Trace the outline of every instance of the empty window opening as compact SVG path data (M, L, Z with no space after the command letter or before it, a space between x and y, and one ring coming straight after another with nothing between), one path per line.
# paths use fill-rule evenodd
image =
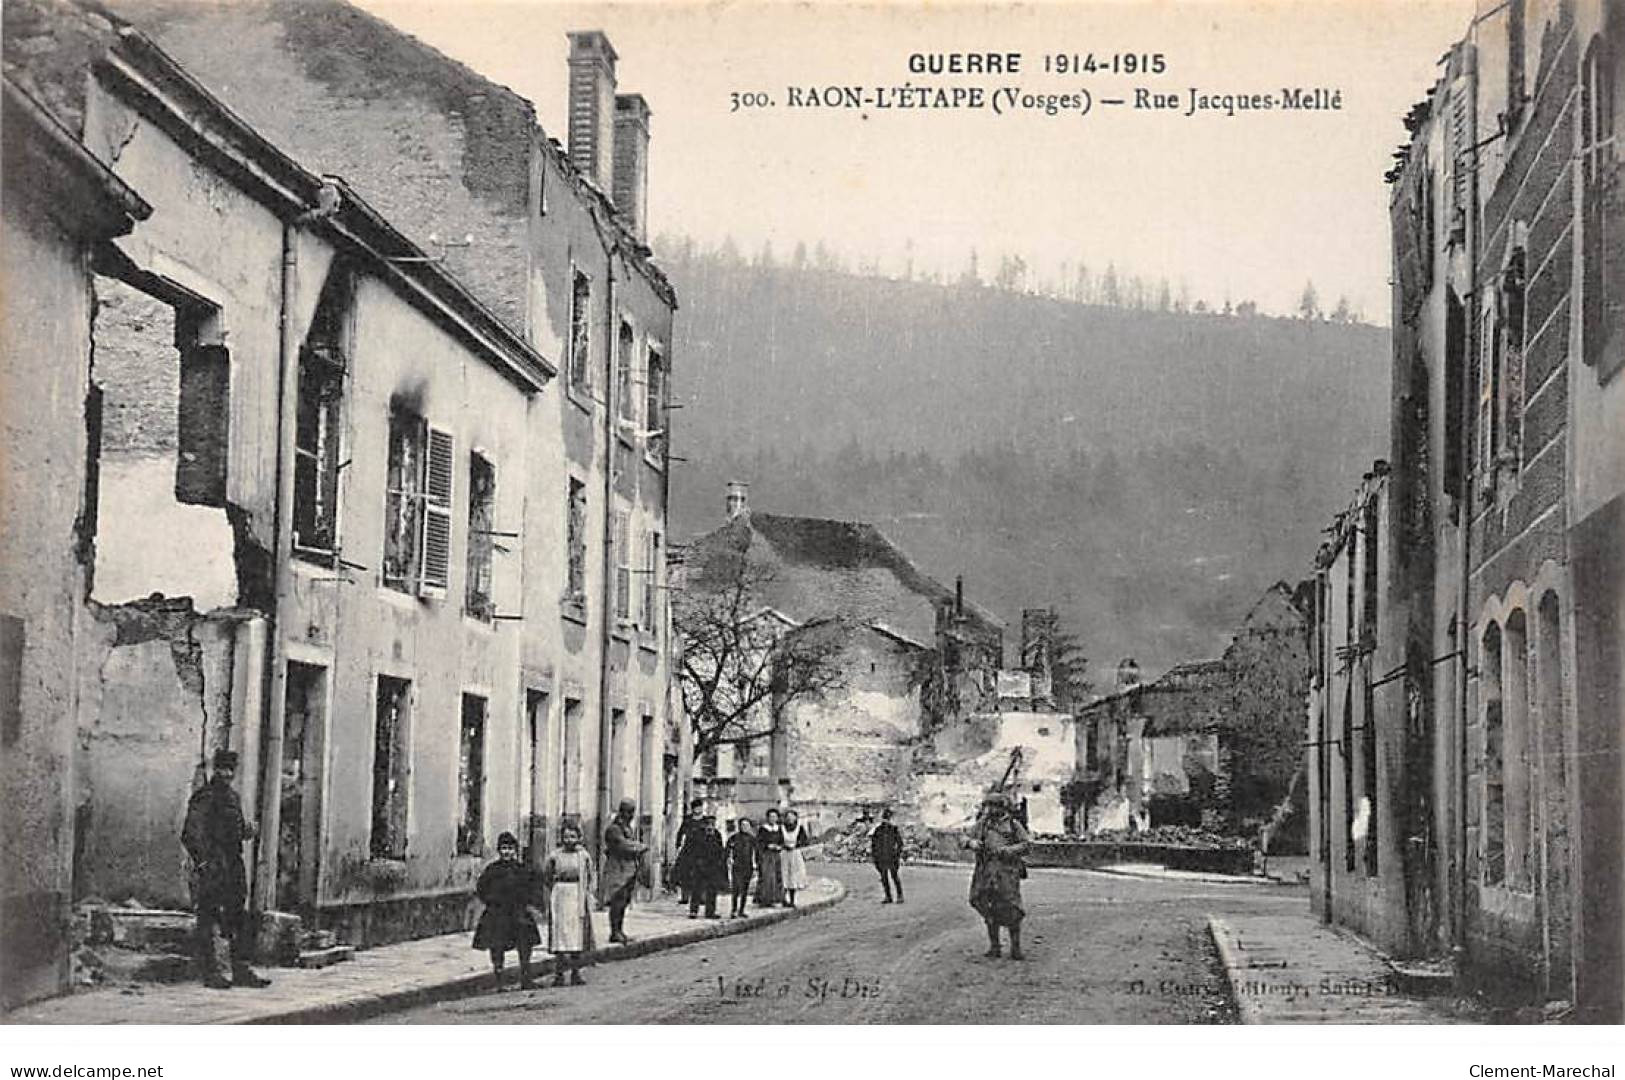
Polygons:
M1481 685L1484 713L1484 757L1483 762L1484 808L1482 825L1481 860L1483 880L1489 884L1500 884L1506 876L1505 837L1506 826L1505 779L1503 758L1505 733L1503 720L1502 681L1503 664L1501 632L1498 626L1491 624L1484 634L1482 648Z
M1509 615L1504 629L1502 666L1503 768L1503 798L1505 814L1504 845L1507 883L1514 888L1528 892L1532 884L1531 821L1537 809L1531 796L1532 773L1536 758L1530 723L1528 667L1529 660L1527 620L1523 610L1515 610Z
M331 554L338 550L338 502L341 455L342 411L353 305L353 274L338 265L328 274L311 326L299 355L293 520L295 550L303 554Z
M549 696L544 690L528 689L526 693L526 708L529 748L529 772L528 777L529 813L526 823L526 838L527 861L533 861L550 850L546 829L550 803L549 763L556 759L550 749Z
M96 536L92 598L114 605L159 594L171 597L190 596L201 611L237 603L234 531L224 511L229 427L229 355L213 339L218 337L217 312L200 304L178 308L112 277L96 276L91 406L99 405L99 431L91 431L89 474L95 478L95 506L87 506L86 534ZM173 543L176 536L187 537L184 547Z
M377 680L372 784L370 852L374 858L403 859L406 855L409 769L410 681L380 674Z
M574 389L589 394L591 387L591 377L589 364L591 284L586 274L576 271L573 278L570 318L569 359L568 366L570 386Z
M565 699L560 759L561 765L561 804L563 816L578 815L581 809L580 768L583 703L578 699Z
M634 394L633 371L635 340L633 327L624 320L620 325L615 360L616 370L617 415L630 426L635 423L637 401Z
M659 351L652 347L647 352L644 424L649 433L646 437L646 451L658 460L663 458L667 443L666 434L667 423L665 362Z
M568 481L567 496L567 600L575 604L584 606L586 599L586 567L587 495L585 482L572 478Z
M309 910L315 904L317 871L320 854L320 822L321 770L324 759L326 668L292 661L287 664L280 771L279 816L276 899L278 909L288 911Z
M483 822L485 774L485 741L487 710L487 698L471 694L463 694L462 700L459 748L458 789L458 808L456 850L458 855L480 855L483 851Z
M482 454L472 453L470 459L465 609L472 617L489 622L495 613L493 597L493 558L495 547L495 468Z
M1625 155L1625 88L1619 79L1622 27L1625 20L1614 20L1606 35L1596 35L1589 44L1583 65L1581 114L1582 134L1583 233L1582 258L1582 357L1585 364L1594 368L1598 381L1606 381L1625 365L1625 178L1621 174L1621 160Z
M627 740L627 721L625 709L611 709L611 727L609 777L609 785L612 797L616 801L630 794L628 779L629 768Z

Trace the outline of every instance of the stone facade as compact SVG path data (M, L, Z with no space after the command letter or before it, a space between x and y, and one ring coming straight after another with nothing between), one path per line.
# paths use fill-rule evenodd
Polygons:
M1316 694L1311 697L1311 772L1333 779L1319 795L1317 903L1328 917L1358 928L1394 952L1452 953L1462 976L1520 997L1573 1003L1583 1018L1621 1020L1621 637L1621 493L1625 491L1622 267L1619 143L1625 31L1617 6L1596 0L1521 0L1482 7L1467 36L1446 56L1442 77L1407 120L1413 136L1390 176L1394 243L1393 469L1375 498L1372 527L1345 522L1322 558ZM1337 685L1365 702L1353 755L1378 750L1363 790L1338 791L1350 740L1336 730ZM1374 825L1352 866L1340 835L1354 796L1369 802ZM1350 634L1343 582L1359 560L1363 634Z
M31 791L7 789L8 815L58 817L58 896L177 906L190 902L179 820L209 752L229 746L242 754L239 788L262 833L249 858L254 907L293 910L361 945L467 927L474 877L500 831L517 831L539 859L567 814L596 836L616 800L630 796L658 835L679 753L668 696L665 530L666 400L674 294L606 196L540 131L528 103L347 5L131 5L127 25L60 0L24 0L6 8L6 64L68 120L70 135L123 182L153 192L151 217L89 264L72 251L78 292L37 309L62 312L60 329L8 317L7 331L63 340L57 376L78 379L37 416L80 450L58 455L75 517L52 543L75 634L73 662L61 665L64 768L43 760ZM15 601L28 628L54 603L40 593ZM47 705L23 695L21 730L41 721ZM217 47L223 34L253 53L252 64Z

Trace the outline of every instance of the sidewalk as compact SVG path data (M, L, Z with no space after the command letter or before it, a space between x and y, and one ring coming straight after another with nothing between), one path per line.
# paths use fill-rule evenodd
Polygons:
M1306 912L1289 914L1209 916L1209 923L1241 1021L1247 1024L1457 1024L1466 1022L1441 1000L1408 998L1401 994L1395 976L1383 959L1369 946L1351 936L1327 928Z
M1276 879L1260 876L1247 877L1221 873L1177 870L1155 864L1135 863L1122 863L1089 868L1092 872L1145 879L1232 885L1278 885Z
M489 988L491 975L488 955L471 949L471 931L357 951L354 960L319 969L268 968L263 971L274 983L266 989L209 990L196 983L94 989L30 1005L0 1016L0 1024L203 1024L348 1023L393 1010ZM625 928L631 944L603 946L594 953L596 963L608 963L767 926L836 904L846 896L844 886L828 878L815 878L796 909L753 909L747 919L691 920L672 897L634 905L628 912ZM538 950L533 966L537 977L554 972L552 955ZM594 913L597 941L608 941L607 912ZM507 974L511 985L517 985L517 959L510 956Z

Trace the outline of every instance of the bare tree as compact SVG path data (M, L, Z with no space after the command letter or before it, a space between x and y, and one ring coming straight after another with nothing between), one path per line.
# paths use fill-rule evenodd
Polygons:
M797 623L767 606L762 599L775 575L772 567L750 562L744 551L713 552L702 580L690 582L674 599L674 622L683 643L679 679L684 705L694 732L694 753L697 758L717 747L751 742L776 732L789 705L798 701L817 698L844 685L844 671L838 660L846 628L838 618Z

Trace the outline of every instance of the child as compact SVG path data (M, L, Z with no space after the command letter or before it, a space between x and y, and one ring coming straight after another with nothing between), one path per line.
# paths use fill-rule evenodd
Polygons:
M498 859L486 867L477 882L476 893L485 906L478 921L473 942L473 948L488 951L493 965L495 990L502 991L505 954L511 948L519 954L521 989L532 989L531 962L532 950L540 941L533 905L540 891L535 873L519 860L519 843L513 834L504 831L497 840Z
M574 819L566 819L560 827L560 847L550 853L542 868L542 881L546 895L549 931L549 950L557 957L558 967L554 981L556 987L565 985L564 967L569 967L571 985L585 985L580 971L583 955L593 949L593 931L591 919L591 899L594 894L594 869L591 857L581 845L582 835L580 826Z
M728 873L722 838L716 827L715 814L707 814L702 820L701 827L689 837L688 850L690 857L688 861L690 894L689 917L696 918L703 903L707 919L721 918L716 909L716 899L719 889L727 887Z
M738 823L737 831L729 838L725 850L731 874L732 898L731 918L745 917L746 904L757 855L757 846L753 823L749 818L741 818Z

